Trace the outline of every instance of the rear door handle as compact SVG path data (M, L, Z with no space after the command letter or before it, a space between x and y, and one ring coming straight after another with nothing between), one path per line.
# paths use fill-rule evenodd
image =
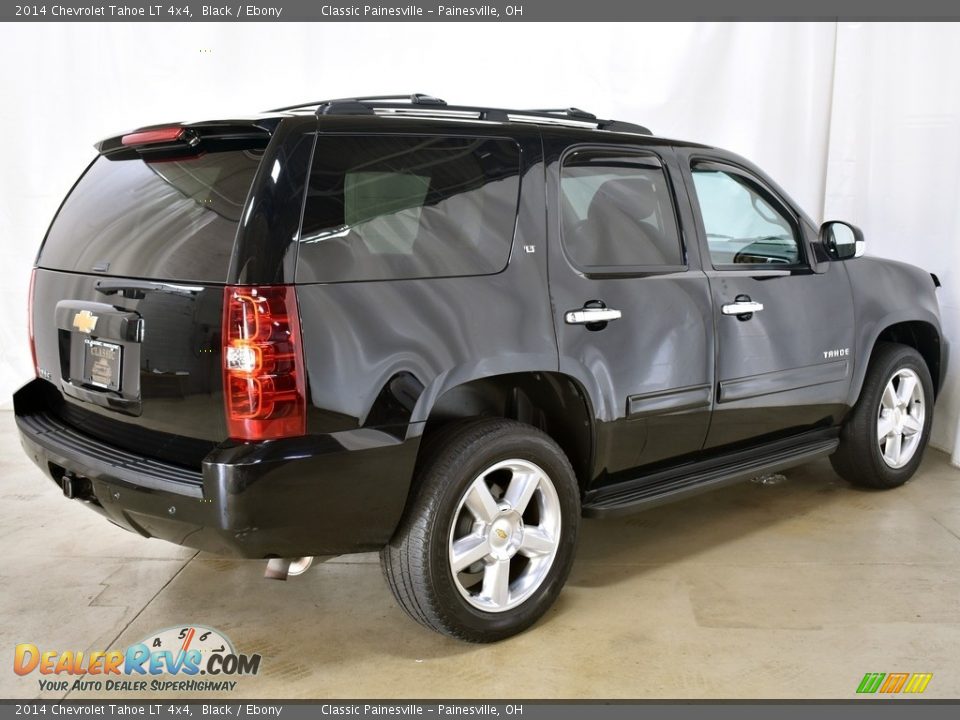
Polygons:
M732 315L737 316L746 314L750 314L762 311L765 306L760 302L739 300L735 302L723 305L721 310L724 315Z
M586 307L580 310L568 311L565 315L565 322L568 324L587 324L608 322L622 318L622 312L616 309L601 307Z

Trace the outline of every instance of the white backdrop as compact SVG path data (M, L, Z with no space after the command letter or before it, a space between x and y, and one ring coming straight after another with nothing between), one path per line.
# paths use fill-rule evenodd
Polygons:
M5 272L0 291L8 321L0 324L0 406L8 407L10 392L31 375L24 322L28 269L57 204L94 154L90 144L106 135L144 124L248 112L306 100L359 94L425 92L456 102L521 107L580 107L600 115L641 122L658 134L720 145L751 158L773 175L816 219L822 218L825 198L829 212L862 224L874 253L915 261L937 272L945 283L945 311L956 315L960 302L949 282L960 282L955 245L960 223L957 199L960 159L956 121L960 103L960 88L948 68L960 66L960 27L917 25L762 24L428 24L37 24L0 26L0 137L4 138L5 161L0 172L0 261ZM950 418L939 410L934 442L946 450L956 448L958 391L954 381ZM899 162L898 170L876 185L876 174L888 172L891 162ZM960 346L960 328L954 317L947 325ZM924 133L934 124L937 141ZM902 110L904 97L917 109ZM954 246L951 262L944 252Z
M937 274L943 284L939 294L944 332L952 342L952 359L947 383L939 400L931 443L952 452L954 464L960 465L960 293L960 83L956 74L960 64L960 27L955 24L841 24L838 33L824 215L849 219L863 228L870 253L916 264Z

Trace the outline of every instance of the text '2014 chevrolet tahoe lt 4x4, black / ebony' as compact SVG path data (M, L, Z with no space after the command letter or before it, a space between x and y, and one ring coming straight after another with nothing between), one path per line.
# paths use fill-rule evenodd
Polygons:
M147 127L106 141L61 206L39 251L31 287L31 345L37 377L15 394L16 417L25 451L65 492L130 531L213 552L270 560L267 573L280 577L305 568L312 557L379 550L385 576L403 610L427 627L475 642L502 639L531 625L556 599L572 565L580 518L618 515L829 455L838 474L863 487L890 488L908 481L921 460L946 362L934 276L906 264L864 257L861 232L842 221L815 225L777 185L749 162L724 150L652 136L645 128L572 109L525 111L447 105L427 95L323 101L239 119Z

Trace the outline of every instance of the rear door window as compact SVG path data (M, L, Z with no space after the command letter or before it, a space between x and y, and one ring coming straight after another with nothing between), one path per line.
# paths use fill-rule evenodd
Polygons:
M501 271L508 261L518 206L520 153L517 144L510 140L485 138L381 135L320 135L317 141L304 210L297 266L297 282L336 282L422 278L489 274Z
M659 159L651 154L628 152L621 148L601 149L576 149L564 158L561 173L561 223L564 248L574 264L588 272L626 273L651 269L679 269L685 265L676 216L666 175Z
M262 155L262 150L231 150L207 153L187 159L147 162L141 159L112 160L104 156L97 158L69 195L52 224L40 255L39 266L50 269L138 278L225 283L242 212Z

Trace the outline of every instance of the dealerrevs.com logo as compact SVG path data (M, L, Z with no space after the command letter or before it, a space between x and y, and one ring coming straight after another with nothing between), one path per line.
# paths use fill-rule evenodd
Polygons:
M32 643L21 643L16 646L14 656L14 673L23 676L38 674L39 689L43 691L104 691L108 692L151 691L232 691L238 683L228 677L258 675L262 655L237 653L231 642L223 633L201 624L165 628L122 650L91 651L42 649Z

